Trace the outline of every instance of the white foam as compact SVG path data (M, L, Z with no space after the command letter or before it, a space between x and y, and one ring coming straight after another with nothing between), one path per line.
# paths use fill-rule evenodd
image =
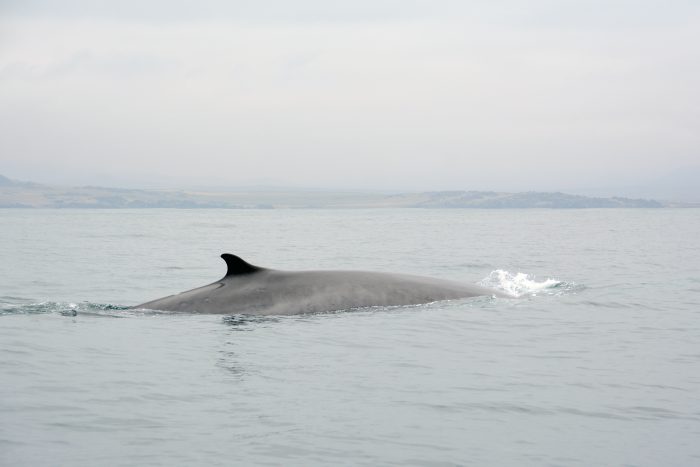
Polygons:
M484 286L499 289L516 296L531 295L535 295L539 292L560 287L565 283L556 279L550 278L540 281L533 277L525 273L520 272L514 273L499 269L491 272L489 276L479 283Z

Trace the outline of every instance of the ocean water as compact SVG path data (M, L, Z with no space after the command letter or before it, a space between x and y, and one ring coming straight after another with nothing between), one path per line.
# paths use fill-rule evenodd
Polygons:
M700 457L700 210L404 210L0 210L0 466L264 465L349 465L484 466L563 465L698 466ZM304 316L259 318L132 311L129 306L211 282L224 275L223 252L232 252L255 264L282 269L357 269L404 272L485 284L519 294L519 299L480 298L407 307L375 308Z

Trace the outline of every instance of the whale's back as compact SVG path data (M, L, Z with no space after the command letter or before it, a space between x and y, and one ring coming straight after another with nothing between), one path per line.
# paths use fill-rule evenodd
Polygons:
M138 308L174 311L232 314L273 315L284 315L342 310L361 307L410 305L485 295L506 296L501 293L487 288L434 278L402 274L361 271L306 271L292 272L261 268L249 264L232 255L224 255L229 268L225 277L213 284L142 304Z

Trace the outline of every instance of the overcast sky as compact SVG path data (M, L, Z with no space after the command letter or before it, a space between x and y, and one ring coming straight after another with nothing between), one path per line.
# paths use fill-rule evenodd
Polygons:
M270 185L330 188L547 190L637 183L659 174L696 164L700 158L700 1L588 0L482 0L472 1L324 0L272 1L0 0L0 175L46 182L149 185Z

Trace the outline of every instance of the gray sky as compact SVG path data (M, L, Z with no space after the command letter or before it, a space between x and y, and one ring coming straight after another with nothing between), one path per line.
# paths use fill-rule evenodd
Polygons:
M247 2L208 0L192 1L0 0L0 174L45 182L153 185L203 184L222 185L259 184L332 188L545 190L634 184L686 166L698 165L700 137L700 2L624 0L432 1L362 0L340 2L316 0Z

